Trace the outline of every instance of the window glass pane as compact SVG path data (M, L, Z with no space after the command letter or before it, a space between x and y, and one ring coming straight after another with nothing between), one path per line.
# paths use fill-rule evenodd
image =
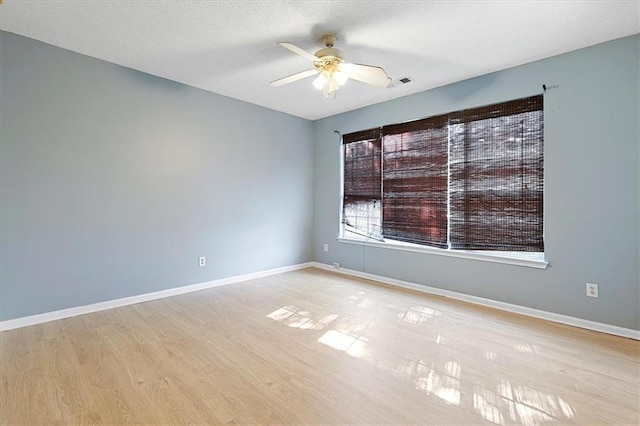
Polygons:
M451 225L450 236L452 248L479 250L528 251L544 252L543 233L543 112L539 110L464 122L450 126L451 145L450 156L451 178L450 188L451 206Z
M381 143L378 131L367 131L356 134L347 135L343 138L344 144L344 191L342 220L344 225L344 231L380 239L381 163Z
M385 134L383 141L383 216L382 225L384 237L397 240L439 247L447 247L447 129L441 125L437 127L427 121L423 121L423 128L396 134Z

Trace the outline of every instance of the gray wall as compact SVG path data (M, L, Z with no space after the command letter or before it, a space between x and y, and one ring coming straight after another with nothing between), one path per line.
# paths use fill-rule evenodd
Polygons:
M320 120L314 123L314 145L315 219L314 256L317 261L329 264L336 260L347 268L566 315L640 330L639 305L639 160L639 62L640 36L633 36L395 100ZM533 95L542 92L542 84L559 86L546 92L545 99L545 231L546 255L551 265L545 270L433 255L412 253L340 243L335 240L339 230L340 186L340 141L334 130L344 133L451 111ZM600 299L586 298L585 282L599 283ZM331 245L328 254L322 251L323 242Z
M312 124L308 121L168 81L0 31L1 112L1 233L0 320L8 319L311 261L313 202ZM208 264L203 268L197 267L198 256L206 256Z

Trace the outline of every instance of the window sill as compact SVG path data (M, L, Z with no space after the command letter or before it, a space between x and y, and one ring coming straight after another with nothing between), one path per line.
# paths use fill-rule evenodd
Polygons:
M414 244L388 240L383 242L362 238L363 239L354 238L338 237L337 240L343 243L390 249L404 251L461 258L489 262L520 266L541 269L546 269L550 263L542 259L529 258L499 254L492 254L459 250L451 250L425 247Z

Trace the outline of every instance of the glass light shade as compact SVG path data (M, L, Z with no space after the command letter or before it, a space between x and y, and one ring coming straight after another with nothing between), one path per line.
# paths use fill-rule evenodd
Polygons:
M336 79L332 76L329 80L329 91L333 92L337 91L340 87Z
M340 71L336 71L333 76L338 84L339 85L341 86L345 84L348 78L346 74Z
M326 75L325 77L324 73L320 73L318 77L312 82L313 86L319 90L322 90L327 80Z

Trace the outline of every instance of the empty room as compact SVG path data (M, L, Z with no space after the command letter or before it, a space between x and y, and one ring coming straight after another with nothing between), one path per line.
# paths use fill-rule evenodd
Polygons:
M189 1L0 0L0 425L135 424L474 424L500 425L595 424L640 425L640 1Z

